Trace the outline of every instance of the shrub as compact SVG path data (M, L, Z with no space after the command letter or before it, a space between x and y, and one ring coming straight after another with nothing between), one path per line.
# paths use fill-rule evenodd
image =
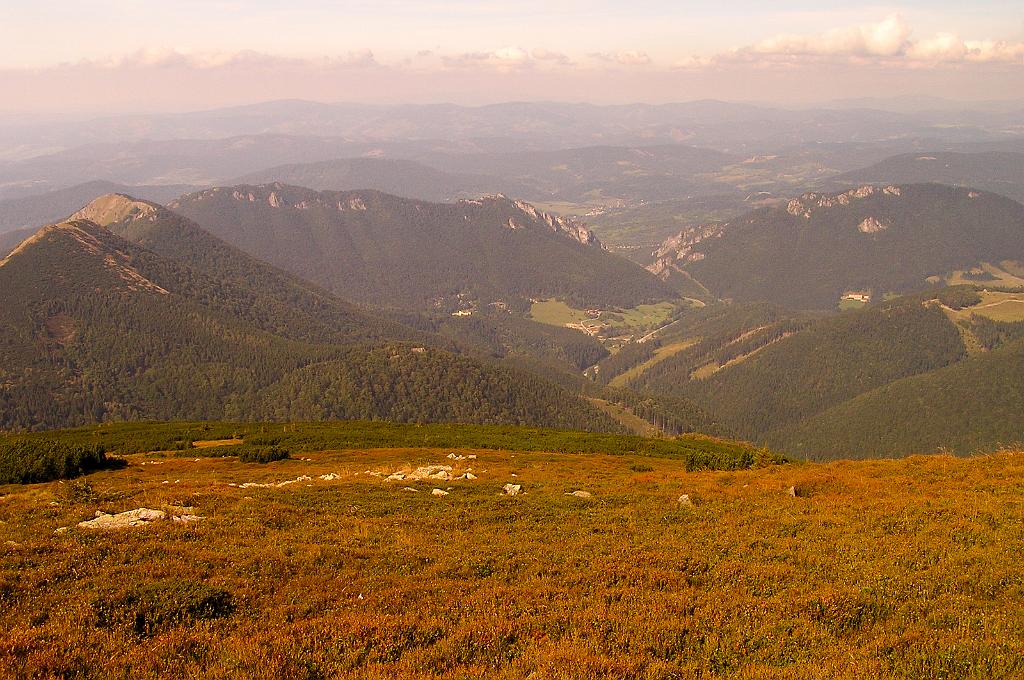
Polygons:
M290 451L279 446L250 446L242 445L237 453L241 462L250 463L268 463L290 458Z
M75 477L98 469L124 466L124 460L108 458L105 449L99 445L80 445L51 440L29 440L12 439L0 442L0 483L35 483Z
M180 579L173 579L133 587L123 594L98 598L92 603L97 626L102 627L129 626L137 635L147 637L175 626L230 616L234 610L231 594L225 590L214 588L202 583Z

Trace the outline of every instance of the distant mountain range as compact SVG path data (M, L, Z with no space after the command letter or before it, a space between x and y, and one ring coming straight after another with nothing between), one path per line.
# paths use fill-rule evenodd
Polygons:
M580 306L629 306L676 297L676 290L632 262L604 250L594 234L583 223L550 215L523 202L497 196L445 204L416 201L371 191L321 192L279 184L220 187L185 196L168 206L241 250L325 287L344 298L371 305L394 308L454 311L479 308L493 303L524 311L530 298L563 297Z
M6 359L0 369L0 428L66 426L111 419L269 419L382 418L391 420L528 423L580 428L613 429L617 426L578 397L527 372L459 354L450 342L362 312L309 284L250 257L159 206L119 195L98 199L69 220L43 228L0 262L0 342Z
M454 173L436 169L415 161L385 158L350 158L308 163L284 165L248 174L234 180L229 184L267 184L275 182L318 190L340 191L369 189L415 199L437 202L448 202L461 198L471 198L503 192L520 195L523 184L516 186L516 182L484 174Z
M674 271L690 276L716 296L739 301L769 301L795 308L834 309L844 296L878 300L887 294L908 292L950 279L957 271L975 271L986 280L1016 280L1023 272L1018 264L1024 261L1024 206L1009 199L983 191L930 184L926 185L866 185L838 193L807 193L776 208L763 208L731 220L688 228L661 244L652 269L667 278Z
M755 147L770 150L804 143L890 140L913 136L952 139L991 139L1018 120L1024 107L976 107L937 107L928 103L891 112L872 107L872 101L857 107L824 105L816 108L790 109L708 100L655 105L639 104L606 106L555 102L509 102L476 107L445 104L382 106L286 100L206 111L172 114L114 116L87 121L11 125L0 138L0 150L6 144L16 148L46 148L149 139L207 139L266 134L346 138L358 142L380 143L397 139L473 141L492 150L567 148L599 144L626 145L679 142L739 151Z

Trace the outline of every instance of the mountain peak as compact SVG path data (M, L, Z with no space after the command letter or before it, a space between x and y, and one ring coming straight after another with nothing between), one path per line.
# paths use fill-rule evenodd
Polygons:
M132 291L143 291L165 294L169 292L139 272L132 260L132 246L105 228L92 221L84 219L70 219L63 222L45 226L23 242L0 262L0 267L5 267L32 253L36 253L36 257L26 266L36 272L51 270L65 272L71 260L99 263L99 267L113 275L116 284Z
M68 219L73 220L87 220L104 227L142 219L151 221L155 221L160 213L164 208L154 203L137 199L122 193L111 193L96 198Z

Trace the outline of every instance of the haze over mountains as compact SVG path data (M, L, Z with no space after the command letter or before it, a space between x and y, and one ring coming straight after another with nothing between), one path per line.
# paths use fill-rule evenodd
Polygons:
M1024 322L1024 223L1021 118L1016 108L879 110L845 105L798 110L708 102L610 107L530 102L484 107L367 107L280 102L232 110L21 127L22 143L0 156L0 255L0 291L6 310L3 428L39 428L115 419L160 418L318 419L359 417L414 421L502 422L668 433L695 429L816 457L902 454L944 447L960 452L993 447L1024 433L1010 389L1018 367L1019 324ZM969 410L949 398L981 383L1003 386L979 388Z

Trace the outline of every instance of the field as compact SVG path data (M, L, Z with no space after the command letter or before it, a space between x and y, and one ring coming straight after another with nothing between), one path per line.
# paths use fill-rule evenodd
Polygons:
M1024 271L1020 263L1007 260L998 264L984 263L972 270L955 272L946 278L946 284L951 285L989 285L1005 287L1024 287Z
M654 304L643 304L633 308L625 309L594 310L595 314L591 315L585 310L575 309L561 300L549 299L532 303L529 318L542 323L552 325L573 327L592 333L604 332L623 333L632 330L644 330L651 329L668 321L679 303L666 301Z
M643 456L470 450L415 448L317 451L267 465L243 464L232 458L132 454L127 468L68 482L1 487L0 673L9 676L59 677L658 678L1009 678L1024 675L1024 564L1018 553L1024 537L1024 454L1006 453L982 458L918 457L902 460L781 465L731 472L689 472L679 460ZM190 506L205 519L104 532L75 527L97 511ZM445 463L456 477L472 469L476 480L385 481L387 473ZM290 485L242 488L241 484L297 480ZM522 485L522 495L501 495L506 483Z
M983 316L998 321L1011 322L1024 321L1024 292L1014 292L992 291L983 290L979 292L981 299L980 303L958 310L950 310L946 313L951 315L954 319L968 318L973 315Z

